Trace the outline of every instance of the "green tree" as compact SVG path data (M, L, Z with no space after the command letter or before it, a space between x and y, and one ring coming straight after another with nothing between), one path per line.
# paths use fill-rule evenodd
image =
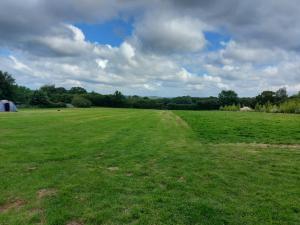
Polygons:
M9 73L0 71L0 99L3 99L14 100L14 89L15 81L14 79Z
M31 98L33 91L28 88L23 86L15 85L14 88L14 93L15 91L14 97L14 101L18 104L29 104L29 102Z
M124 106L126 102L125 103L126 99L125 96L119 91L117 91L113 94L112 99L113 106L118 107L122 107Z
M189 96L182 96L178 97L172 98L172 103L179 104L192 104L193 102L192 98Z
M55 85L45 85L40 88L41 92L42 90L48 96L50 101L53 103L70 103L73 97L73 95L68 93L66 89L63 87L55 87Z
M260 95L256 96L256 100L258 104L262 104L263 105L269 102L270 103L274 104L276 101L276 93L272 91L263 91Z
M284 102L286 100L287 100L288 97L286 88L281 88L275 92L276 99L277 103Z
M41 87L40 86L40 91L44 92L45 93L49 96L49 95L57 93L56 92L56 90L55 85L45 85Z
M83 108L87 108L91 107L92 104L91 101L81 96L77 95L75 95L72 101L72 105L76 107Z
M37 106L46 107L51 105L51 103L46 93L40 90L37 90L33 92L30 102L31 105Z
M69 91L70 94L86 94L87 92L84 88L80 87L72 87Z
M237 93L232 90L222 90L221 93L219 93L218 97L221 105L223 106L228 105L238 104L238 97Z

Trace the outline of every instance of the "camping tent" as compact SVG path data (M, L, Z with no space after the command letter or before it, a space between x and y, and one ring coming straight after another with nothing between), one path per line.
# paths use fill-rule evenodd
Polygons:
M10 101L6 100L1 100L0 103L0 112L16 112L17 110L17 109L14 103Z

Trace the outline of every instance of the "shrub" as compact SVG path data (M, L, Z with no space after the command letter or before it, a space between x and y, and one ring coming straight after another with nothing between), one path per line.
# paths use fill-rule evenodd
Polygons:
M282 113L300 113L300 100L294 99L292 100L291 100L281 103L279 107L278 111Z
M255 105L255 111L259 112L263 112L263 105L262 105L258 103Z
M227 105L223 107L220 107L220 110L225 111L239 111L240 109L240 105L236 105L235 104L231 105Z
M255 110L255 111L260 112L272 113L276 113L279 112L278 106L276 105L274 105L269 102L268 101L265 105L257 104L256 103Z
M76 107L83 108L87 108L91 107L92 104L91 101L81 96L74 96L72 100L72 105Z
M269 102L267 102L264 106L264 112L270 113L270 111L271 113L274 106Z

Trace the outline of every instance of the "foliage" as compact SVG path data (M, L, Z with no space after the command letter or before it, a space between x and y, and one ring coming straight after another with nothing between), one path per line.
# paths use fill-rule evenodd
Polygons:
M197 99L197 110L216 110L220 108L220 102L218 98L214 97L209 97L207 98L201 98Z
M8 73L6 72L2 72L0 69L0 99L2 99L13 100L14 96L14 89L15 81L13 77Z
M287 92L285 88L281 88L275 92L271 91L263 91L260 95L256 96L256 100L257 104L265 105L266 104L278 104L286 100L287 100L288 97Z
M286 88L281 88L275 92L276 102L278 103L283 102L288 99L287 91Z
M78 94L78 95L82 94L86 94L87 92L84 88L80 87L72 87L69 91L70 94Z
M113 94L112 99L112 106L115 107L124 107L126 103L125 100L125 96L119 91L117 91Z
M56 102L71 103L73 96L70 92L69 94L70 91L67 91L65 88L61 87L55 87L55 85L43 85L39 90L44 92L48 97L51 102Z
M237 93L236 93L232 90L225 90L221 91L221 92L218 97L219 97L220 104L223 106L228 105L238 104L238 97Z
M91 107L92 104L91 101L81 96L77 95L73 97L72 101L72 105L76 107L83 108L87 108Z
M195 104L180 104L170 103L167 105L167 109L172 110L195 110L197 109L197 105Z
M256 102L259 104L263 105L268 103L272 103L271 104L276 102L276 98L274 97L276 97L275 92L271 91L263 91L261 94L256 97Z
M139 98L134 100L133 100L130 105L134 108L149 109L162 109L164 107L163 103L161 103L156 100L145 98Z
M37 91L34 91L31 97L30 102L31 105L36 106L47 107L51 105L51 103L46 93L40 90L35 90Z
M231 105L227 106L227 105L225 106L221 106L220 109L222 111L240 111L240 105L236 105L235 104Z
M255 108L256 102L256 101L255 97L241 97L243 98L239 98L239 102L242 107L244 106L252 108Z
M31 104L29 105L47 108L61 108L66 107L66 104L62 102L53 102L49 100L49 98L45 92L40 90L35 90L32 95L29 103Z
M259 104L258 103L255 107L255 111L260 112L264 112L271 113L271 112L273 113L278 112L278 108L277 106L272 104L269 102L267 102L267 103L263 105Z
M14 88L14 101L18 104L28 105L32 97L33 91L28 88L23 86L15 85Z
M281 103L278 105L272 104L269 102L268 101L266 105L257 104L255 108L255 111L259 112L276 113L300 113L300 99L294 98L291 99Z
M278 112L285 113L298 113L299 115L300 111L300 99L295 99L291 100L281 103L279 107Z
M107 106L107 105L105 101L105 96L97 93L96 92L92 92L90 93L89 93L85 95L83 95L85 98L90 100L93 106Z
M193 100L192 97L188 96L179 96L181 97L176 97L172 99L172 103L175 104L184 105L188 105L193 104Z

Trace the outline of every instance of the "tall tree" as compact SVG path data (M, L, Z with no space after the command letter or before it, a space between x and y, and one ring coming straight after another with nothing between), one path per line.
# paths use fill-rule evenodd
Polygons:
M265 104L269 102L270 103L274 104L276 101L276 96L275 92L271 91L263 91L260 95L256 96L256 99L257 103L261 104Z
M278 103L285 101L288 97L286 88L281 88L275 92L276 99Z
M229 105L237 104L238 102L238 97L237 93L232 90L224 90L220 92L218 96L219 98L220 103L222 106Z
M112 100L113 106L119 107L123 107L125 104L125 100L126 100L124 95L119 91L115 91L115 92L112 97Z
M18 104L28 104L31 98L33 91L28 88L23 86L15 85L14 88L14 101Z
M14 89L15 81L14 79L9 73L0 71L0 99L4 99L13 100L14 96Z
M50 105L51 104L49 99L46 93L40 90L35 90L37 91L34 91L30 100L30 104L33 105L37 106L41 106L45 107Z
M70 94L80 94L78 95L82 94L86 94L87 92L84 88L80 87L72 87L69 91Z

